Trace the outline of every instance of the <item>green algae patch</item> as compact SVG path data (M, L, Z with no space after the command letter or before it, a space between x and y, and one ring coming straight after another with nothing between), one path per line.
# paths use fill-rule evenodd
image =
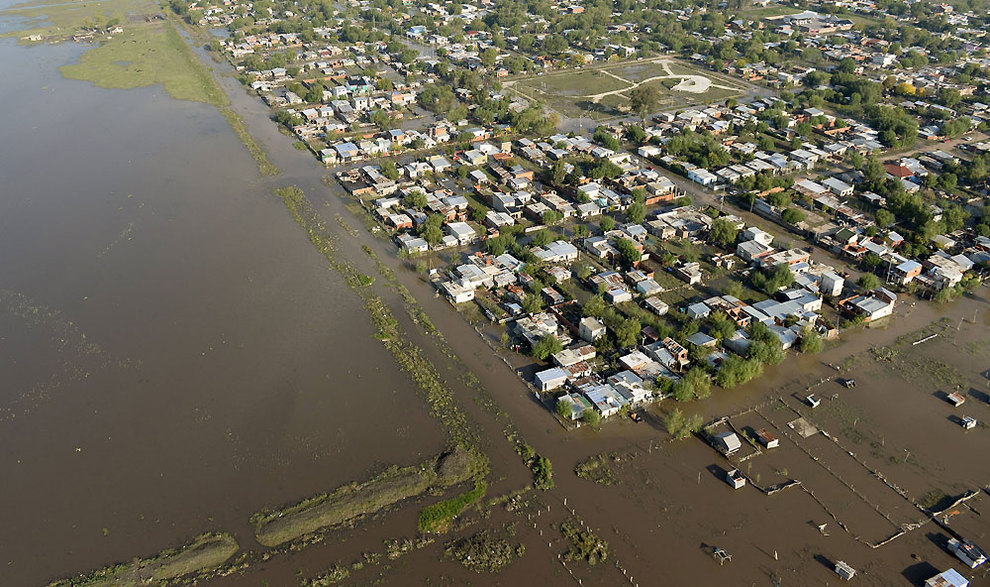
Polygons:
M135 560L131 562L109 566L89 574L61 580L51 583L48 587L136 587L142 585L157 584L187 575L208 571L219 567L239 551L239 546L234 537L227 533L203 534L189 543L177 549L166 550L153 557Z
M391 467L375 477L364 482L346 485L326 494L318 495L282 509L256 514L252 518L258 542L265 546L274 547L313 533L325 528L350 521L363 515L372 514L405 499L423 494L429 489L442 489L463 482L477 473L477 460L469 450L458 446L451 451L423 464L407 467Z

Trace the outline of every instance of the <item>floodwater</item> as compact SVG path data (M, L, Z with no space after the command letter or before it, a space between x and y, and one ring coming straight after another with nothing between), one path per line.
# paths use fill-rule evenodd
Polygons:
M61 78L57 67L73 62L84 49L73 45L26 47L0 40L0 99L5 107L0 122L0 474L0 500L6 505L0 535L3 585L32 585L176 546L208 529L234 531L244 548L254 547L247 519L257 509L297 500L361 478L389 464L411 464L438 453L445 439L412 386L372 333L363 305L328 266L271 191L291 178L260 179L255 164L214 107L170 99L160 88L106 90Z
M60 78L56 69L82 52L72 45L26 49L0 42L0 95L7 111L0 121L0 365L0 498L8 505L0 533L3 584L28 585L159 551L206 530L233 530L246 550L255 548L246 520L257 508L298 499L362 477L386 463L410 464L437 452L444 438L392 358L372 339L363 308L308 242L270 189L283 185L301 185L338 233L338 249L364 273L375 273L360 247L367 244L383 258L395 253L388 242L336 229L335 215L359 228L335 190L321 185L322 169L269 122L266 107L227 76L220 80L252 133L284 174L260 180L254 163L212 107L169 100L159 89L109 91ZM376 283L404 327L454 385L457 401L481 429L482 445L492 461L491 497L518 489L532 480L495 421L474 403L472 392L456 384L459 368L475 372L528 442L554 463L556 490L530 493L521 514L495 508L490 519L467 515L465 525L420 551L353 573L353 581L392 584L573 584L690 584L835 584L830 563L844 559L861 571L857 581L869 585L912 585L953 564L931 523L880 549L872 549L838 527L839 520L871 542L922 516L825 437L784 441L781 448L753 460L752 475L797 477L825 506L797 488L767 498L750 486L734 492L720 478L729 462L695 438L668 445L658 410L649 410L643 424L621 421L566 433L474 331L411 270L398 272L464 363L452 366L404 316L396 293ZM933 488L952 495L988 483L986 428L964 433L951 419L955 411L935 394L945 386L871 361L869 351L947 315L959 326L943 345L917 349L904 358L924 369L945 362L970 388L965 413L990 410L981 400L988 350L985 289L977 297L938 308L908 300L885 326L847 333L839 344L816 357L794 357L747 385L683 407L708 418L742 411L781 395L797 410L805 386L835 374L826 364L861 355L849 374L860 384L848 392L832 382L818 394L840 393L815 420L867 464L916 497ZM242 574L208 581L212 585L293 585L338 563L346 565L382 548L383 539L415 535L417 505L440 498L428 495L412 506L372 518L301 552L279 556ZM443 557L445 540L507 525L527 553L498 576L476 574ZM580 519L611 545L609 562L595 568L562 562L561 520ZM616 453L616 486L597 486L572 474L575 464L605 451ZM985 548L990 540L984 495L951 521ZM741 427L789 421L786 411L740 416ZM735 558L723 568L710 556L714 546L726 548Z

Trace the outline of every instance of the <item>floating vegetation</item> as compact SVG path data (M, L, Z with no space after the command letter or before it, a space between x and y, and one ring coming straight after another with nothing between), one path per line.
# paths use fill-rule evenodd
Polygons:
M239 549L238 542L230 535L225 533L203 534L180 548L167 550L147 559L136 559L130 562L109 566L89 574L61 580L51 583L48 587L137 587L143 585L158 584L187 575L203 572L220 566L233 556Z
M433 543L434 539L430 537L421 536L417 538L386 539L384 542L385 550L385 555L388 559L393 560L397 559L404 555Z
M126 368L132 366L132 361L116 358L92 341L58 310L38 302L21 293L10 290L0 289L0 314L7 314L21 327L43 333L45 344L52 350L57 358L53 370L44 381L40 381L27 388L10 394L0 406L0 422L31 413L43 403L51 399L60 387L91 377L95 369Z
M571 543L572 547L563 557L569 561L578 561L582 560L593 566L606 561L608 557L608 544L599 538L589 529L580 526L572 520L567 520L562 523L560 527L563 536Z
M303 587L328 587L342 582L350 576L350 570L346 567L338 565L334 565L324 573L315 578L304 580L299 584Z
M936 489L931 489L920 497L916 502L918 506L926 510L935 511L939 509L938 506L944 502L951 502L951 498L943 491Z
M472 536L451 541L445 544L445 555L457 561L465 567L479 573L487 572L492 573L497 573L525 554L525 547L521 544L514 546L507 540L488 530L484 530Z
M576 465L575 470L575 474L580 478L588 480L601 485L608 486L613 485L618 482L611 467L612 455L601 454L590 458Z

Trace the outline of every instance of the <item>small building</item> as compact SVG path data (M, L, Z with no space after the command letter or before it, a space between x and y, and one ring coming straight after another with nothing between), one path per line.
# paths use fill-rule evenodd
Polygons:
M595 317L583 317L579 324L579 334L580 338L590 343L592 343L599 338L606 334L606 328L604 324Z
M586 411L593 409L590 401L580 394L576 393L571 393L560 397L557 401L558 405L563 404L566 408L558 408L560 412L567 415L572 420L577 420L581 418Z
M739 489L746 485L746 480L742 473L738 469L734 469L726 472L726 481L729 485L735 489Z
M696 262L687 263L679 267L675 268L674 272L676 276L690 285L694 285L699 284L702 280L702 274L700 264Z
M536 373L534 377L534 384L540 391L545 392L559 388L567 382L567 373L561 368L556 367Z
M642 302L644 307L648 310L659 316L665 315L669 309L668 305L657 297L656 296L647 298Z
M969 587L969 581L954 569L951 568L929 579L924 583L925 587Z
M964 416L961 421L961 425L964 429L968 430L973 429L977 426L978 422L975 418L968 416Z
M960 540L953 538L948 541L948 547L950 551L970 568L976 568L987 561L987 554L975 544L969 540Z
M740 449L742 445L740 440L736 434L730 431L718 434L713 437L713 442L717 448L722 450L727 454L731 454Z
M840 295L844 286L844 278L833 272L827 272L820 275L819 287L822 294L836 297Z
M947 401L955 407L961 406L965 402L965 398L960 394L956 392L952 392L946 396Z
M465 222L453 222L446 225L448 233L457 240L460 245L464 245L469 244L477 239L478 236L474 228Z
M775 448L779 446L779 439L765 428L761 428L755 432L759 441L765 448L770 449Z
M837 561L835 565L835 572L843 579L847 581L852 579L855 576L856 572L849 564L842 561Z

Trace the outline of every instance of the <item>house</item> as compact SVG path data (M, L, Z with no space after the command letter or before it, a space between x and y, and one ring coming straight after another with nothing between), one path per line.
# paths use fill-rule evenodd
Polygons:
M687 342L696 346L703 347L714 348L717 344L717 340L709 335L701 332L697 332L686 338Z
M701 319L707 317L711 312L711 308L703 302L698 302L689 305L685 310L690 319Z
M892 314L897 298L896 294L884 288L879 288L873 292L863 295L854 296L841 301L838 305L848 313L856 316L860 316L867 322L882 318Z
M750 263L757 262L765 256L772 254L775 250L770 245L754 239L741 242L737 245L736 256Z
M835 196L842 197L850 197L853 193L853 186L850 185L836 178L828 178L821 183L832 192Z
M606 327L596 317L583 317L579 324L579 337L587 342L592 343L599 338L606 334Z
M558 367L555 367L536 373L534 377L534 385L542 392L547 392L559 388L567 382L567 372Z
M734 432L729 431L713 435L713 443L717 449L721 450L726 454L732 454L740 449L742 445L740 440Z
M818 282L819 290L821 294L835 297L840 295L844 286L844 278L841 276L833 272L828 272L820 274Z
M559 240L548 244L543 247L537 247L532 250L533 254L542 261L549 263L564 262L575 261L578 257L578 249L568 242L563 240Z
M410 253L416 253L428 251L428 244L426 240L419 237L415 237L408 234L401 234L396 237L400 248Z
M663 288L652 278L647 278L636 283L635 288L640 294L646 297L650 297L663 292Z
M695 285L701 282L702 278L702 274L700 264L696 262L688 263L674 269L675 275L690 285Z
M577 347L565 349L553 355L552 360L559 368L566 368L582 362L588 361L595 358L597 351L595 347L589 344L585 344Z
M653 296L654 297L649 297L643 300L643 306L648 310L659 316L665 315L669 309L668 305L657 297Z
M676 341L669 337L665 337L662 342L663 345L673 358L678 365L682 367L688 364L688 351Z
M765 448L770 449L775 448L779 446L779 439L765 428L762 428L756 431L757 437L759 441Z
M925 587L969 587L969 581L962 575L954 569L951 568L925 581Z
M954 538L949 540L948 546L950 551L970 568L976 568L987 561L987 554L979 547L970 540L961 540Z
M460 245L464 245L469 244L477 240L478 236L474 228L465 222L453 222L446 225L448 234L456 239Z
M769 246L773 240L773 235L755 226L752 226L743 231L741 240L746 241L753 240Z
M604 418L610 417L618 412L627 403L622 396L612 385L606 384L602 385L595 385L590 387L583 392L585 396L599 413Z
M709 186L714 184L719 178L714 174L702 168L698 168L688 171L687 176L689 179L704 186Z
M889 280L900 285L905 285L911 281L916 277L920 275L923 267L921 263L913 260L906 260L893 268L890 275Z
M572 393L561 396L557 401L558 405L563 404L563 408L558 407L558 413L564 412L570 420L579 420L587 410L593 409L592 403L582 395L577 393Z

